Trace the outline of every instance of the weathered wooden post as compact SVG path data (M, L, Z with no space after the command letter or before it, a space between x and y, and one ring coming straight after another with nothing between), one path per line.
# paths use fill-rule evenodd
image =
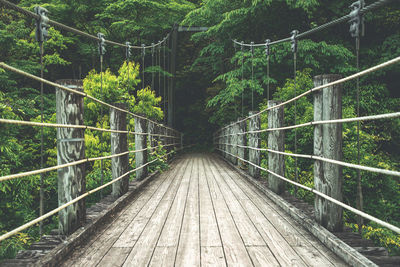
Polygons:
M227 155L227 159L232 162L232 146L233 148L232 143L232 129L231 122L230 122L228 127L227 130L227 153L228 151Z
M57 128L57 159L58 165L65 164L81 160L85 158L85 150L84 129L64 128ZM74 166L68 167L58 170L58 204L60 206L78 197L85 192L86 188L85 173L85 164L82 164ZM80 95L56 88L56 116L57 124L84 125L84 121L83 117L84 111L84 97ZM68 235L72 233L84 223L86 215L86 209L85 200L83 199L59 212L59 229L61 234ZM83 91L83 85L81 80L60 80L56 83L78 91Z
M314 129L314 155L335 160L342 160L342 124L330 124L316 125ZM342 202L342 167L338 165L316 160L314 164L314 179L315 189ZM334 85L315 92L314 97L314 121L338 119L342 118L342 85ZM340 231L343 225L342 220L342 208L321 197L315 196L315 216L317 221L323 226L331 231ZM314 77L314 85L319 86L340 79L340 75L321 75Z
M285 177L285 159L284 155L268 152L268 169L272 172ZM278 131L272 131L268 133L268 148L272 150L284 152L285 147L285 133L282 129ZM284 123L284 108L283 106L275 108L268 111L268 129L283 127ZM279 178L274 175L270 174L268 176L268 184L270 189L275 193L280 194L284 192L285 188L285 182ZM268 101L268 108L278 105L282 102L279 101L273 101L272 100Z
M155 125L153 121L148 121L147 125L148 139L148 144L150 147L151 148L155 147L156 139L155 141L155 136L153 136L153 135L155 131ZM154 150L152 149L148 152L152 152Z
M135 156L136 168L138 168L142 166L148 162L148 151L143 149L147 149L147 120L141 118L135 117L135 132L138 134L135 134L135 150L145 150L143 151L139 151L135 153ZM141 180L146 177L148 173L147 170L147 166L143 167L143 168L136 170L136 179Z
M129 171L129 154L117 157L111 159L112 173L112 179L114 180L121 176L125 174ZM128 134L122 133L111 133L111 151L112 155L119 154L123 153L128 151ZM127 130L127 113L111 108L110 111L110 127L112 130L125 131ZM123 195L128 191L129 183L129 174L120 180L112 184L112 195L117 198ZM117 103L113 105L126 111L127 105L125 104Z
M226 135L226 129L225 127L222 131L222 155L225 159L226 157L226 144L227 140L225 139L228 138L224 135Z
M246 153L246 149L242 146L246 146L246 134L243 133L245 133L247 128L247 124L246 120L242 121L240 121L241 119L238 120L241 122L238 122L238 136L237 134L238 142L237 140L238 148L238 157L243 159L246 160L247 160ZM241 169L245 169L247 165L247 163L239 159L238 162L238 164Z
M184 134L182 133L180 133L180 150L182 150L184 146L183 143L184 138Z
M232 127L231 135L232 134L233 134L231 137L232 148L231 153L235 156L232 156L232 164L237 165L238 161L237 157L238 155L238 139L239 125L236 121Z
M248 153L250 162L258 166L260 166L260 158L261 154L259 150L257 150L249 148ZM249 133L249 146L253 148L260 148L260 133ZM260 130L261 123L260 122L260 115L258 115L250 118L249 123L249 131L256 131ZM260 177L260 169L250 164L249 165L249 171L250 175L256 178ZM253 112L250 112L249 115L250 116L257 113Z

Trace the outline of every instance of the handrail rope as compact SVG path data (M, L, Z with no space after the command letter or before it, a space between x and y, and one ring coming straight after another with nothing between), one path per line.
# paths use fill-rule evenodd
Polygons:
M243 132L239 133L232 134L220 135L217 137L223 137L241 135L268 132L286 130L303 127L315 125L331 124L344 123L375 120L396 118L400 117L400 112L395 112L393 113L389 113L376 115L366 116L354 118L336 119L332 120L314 121L301 124L283 127L277 128L262 129L260 130Z
M366 171L368 171L381 174L400 177L400 172L398 171L389 170L378 168L349 163L322 157L313 155L300 154L278 151L270 149L260 148L238 145L226 143L218 143L217 145L235 146L237 147L250 149L259 151L263 151L278 154L294 157L318 160L338 165Z
M151 120L143 116L138 115L123 109L117 107L107 103L92 96L86 93L73 89L67 87L47 80L23 71L13 67L3 62L0 62L0 67L10 71L27 77L37 81L45 83L48 85L59 88L66 91L77 94L92 100L100 104L104 105L108 107L125 113L137 118L149 121L149 122L166 129L169 129L175 132L180 134L180 132L174 129L164 125Z
M94 158L88 158L73 162L55 166L41 169L22 173L9 175L1 177L0 178L0 182L24 177L38 174L45 173L68 167L79 165L87 162L91 162L100 160L109 159L117 157L124 155L138 152L142 152L147 150L156 149L160 147L164 147L175 146L181 143L174 143L172 144L162 145L153 147L149 147L144 149L138 150L128 151L118 154Z
M42 216L35 219L9 232L1 236L0 237L0 242L24 230L29 227L34 225L44 220L49 217L66 208L71 205L88 196L114 183L122 179L128 175L138 170L143 168L152 163L153 163L159 159L157 158L153 160L137 168L136 168L105 184L89 191L74 199L51 211Z
M280 179L311 192L325 199L346 209L356 214L374 222L391 230L399 234L400 234L400 228L379 219L373 216L358 210L346 204L331 197L312 188L308 187L284 177L264 168L244 159L230 153L217 148L217 149L224 153L228 154L259 169L271 174L279 178Z
M65 30L69 32L77 34L88 38L96 41L100 41L98 37L87 33L66 25L50 19L48 21L49 24ZM8 1L4 0L0 0L0 4L2 4L6 7L13 10L23 14L27 16L37 20L40 19L40 16L28 10L18 6ZM145 50L146 49L156 47L161 45L169 38L170 34L169 32L162 40L152 45L146 46L144 46ZM127 44L124 44L116 42L109 40L105 40L105 43L125 48L128 48ZM129 47L135 49L143 49L143 47L143 46L135 46L130 45Z
M319 26L302 33L299 33L295 39L299 39L310 35L319 32L323 30L341 23L347 22L351 17L351 16L352 15L348 14L346 15ZM393 1L394 0L380 0L372 4L361 9L360 12L361 15L385 5ZM262 43L254 44L254 42L250 43L246 43L235 41L237 40L231 40L234 44L243 46L248 47L262 47L266 46L266 43ZM274 41L269 43L269 45L273 45L291 41L291 37L287 37L279 40Z
M52 128L65 128L84 129L97 131L104 132L116 133L134 135L147 135L157 137L164 137L169 138L180 139L180 137L159 134L143 133L119 130L106 129L83 125L77 125L61 124L47 123L43 123L27 121L14 120L8 119L4 119L0 118L0 123L17 125L34 126L43 127L41 126Z
M27 223L11 231L0 236L0 242L36 224L40 222L62 210L84 198L110 185L122 179L128 175L153 163L158 160L160 159L158 158L155 159L139 167L134 169L107 183L101 186L91 190L72 200L53 210ZM172 151L162 156L165 157L175 152L176 151ZM186 147L183 147L182 149L178 149L180 150L184 149ZM192 146L194 145L188 145L187 147Z
M375 66L349 76L329 83L319 86L313 88L293 98L281 103L271 107L269 107L245 118L237 121L226 126L217 131L217 133L222 130L239 123L246 121L263 113L269 110L275 109L288 104L309 94L323 89L329 87L347 82L348 81L352 80L370 73L400 62L400 56L382 63Z

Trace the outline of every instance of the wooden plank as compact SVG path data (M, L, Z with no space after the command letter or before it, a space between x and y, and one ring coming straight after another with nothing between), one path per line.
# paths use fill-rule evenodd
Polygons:
M169 186L177 170L176 168L163 174L157 181L146 188L144 193L140 195L138 199L129 207L125 209L121 216L116 220L96 238L93 242L89 242L83 249L78 249L75 251L82 251L81 256L71 257L71 259L75 259L72 264L73 265L82 266L87 265L89 266L96 265L108 251L123 232L134 219L135 219L139 212L145 208L146 204L152 201L152 197L160 191ZM68 261L66 266L69 266Z
M227 265L232 265L253 266L244 244L238 231L236 227L232 217L226 204L224 200L221 192L216 183L215 178L208 164L205 164L205 173L207 180L208 185L210 189L213 204L215 209L218 227L219 227L225 255L226 259Z
M100 267L104 266L105 267L117 267L122 266L131 249L129 248L118 248L112 247L102 259L98 265L96 266Z
M157 246L154 252L149 265L151 267L170 267L174 266L175 257L177 248L175 247L177 246L167 247L163 247Z
M247 247L247 249L254 265L254 266L258 267L273 266L281 266L275 257L267 246L258 246L254 247Z
M217 246L219 247L201 247L201 266L205 267L208 266L227 266L222 246Z
M176 256L179 239L186 201L188 194L189 189L190 175L185 175L182 179L180 187L178 190L167 219L164 225L152 257L150 262L150 266L169 266L174 265Z
M179 242L175 263L175 265L180 266L200 266L200 246L199 213L199 160L197 156L194 160L194 169L190 178L189 187L188 197L186 202L185 209Z
M162 230L164 224L167 218L169 212L172 205L173 199L166 199L161 201L157 207L153 215L137 241L134 246L125 262L123 266L144 266L148 265L151 259ZM179 168L179 175L176 176L173 183L175 185L166 192L167 196L170 194L176 195L181 181L182 181L182 173L184 177L191 174L193 163L190 159L189 167L185 168Z
M116 241L113 247L133 247L141 235L144 229L157 208L162 199L167 197L173 193L173 189L179 184L180 180L178 179L174 179L176 175L171 175L171 183L167 185L167 184L154 194L151 199L145 206L137 215L133 221L127 226L125 230ZM180 169L178 167L176 174L178 178L181 175L185 169L185 167Z
M261 212L282 235L301 258L310 266L317 266L321 264L325 266L330 266L334 265L336 266L345 264L341 260L323 245L319 242L299 224L292 219L286 213L283 217L284 212L277 207L271 207L276 206L251 185L242 179L239 175L229 169L227 172L235 178L230 177L232 181L236 182L239 187L245 192ZM313 246L313 250L309 248Z
M165 224L162 230L160 237L158 241L157 246L164 247L178 246L179 234L181 230L182 221L188 192L189 187L190 175L186 175L182 177L180 188L179 188Z
M201 167L199 173L199 190L200 212L200 238L202 247L221 247L222 252L222 244L220 235L215 215L214 208L212 203L210 190L207 181L205 173L204 160L204 156L201 160ZM203 255L202 260L203 262Z
M243 241L246 246L263 246L267 245L245 211L240 204L236 197L233 193L231 188L225 183L223 176L225 176L225 170L213 164L209 160L209 166L214 175L217 184L227 205L241 237ZM245 194L242 192L236 192L238 193L237 197L241 199L245 198Z

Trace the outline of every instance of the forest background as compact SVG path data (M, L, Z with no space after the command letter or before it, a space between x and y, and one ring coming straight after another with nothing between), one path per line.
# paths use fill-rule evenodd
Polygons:
M145 61L145 86L142 86L142 51L134 50L131 64L124 64L126 50L108 45L104 60L104 95L99 94L100 65L96 42L55 28L50 28L50 38L45 44L45 78L52 81L60 79L84 79L85 91L110 103L124 100L129 103L132 111L146 114L156 120L163 121L163 80L175 79L176 91L175 127L185 133L186 143L197 143L209 146L212 141L212 133L220 127L246 114L253 109L265 109L267 98L285 100L294 96L293 55L288 42L271 47L269 80L266 74L267 61L263 47L252 51L233 46L232 40L261 43L268 39L275 40L288 37L293 29L303 32L349 13L352 0L192 0L49 0L33 1L24 0L12 2L32 11L38 4L49 10L51 19L92 34L105 33L106 39L123 43L127 40L136 45L147 44L160 40L170 32L174 24L209 27L207 31L196 33L180 33L178 39L177 72L174 78L169 72L170 48L166 47L166 68L159 68L148 50ZM348 24L341 24L299 41L297 65L297 94L313 87L312 77L321 74L338 74L346 76L356 72L355 40L350 36ZM0 61L36 75L40 74L39 46L35 39L35 22L23 15L0 6ZM365 36L361 39L360 68L365 69L400 55L400 2L394 1L388 5L365 15ZM40 161L40 128L0 125L0 176L38 169ZM361 126L361 165L400 170L400 119L364 123ZM39 213L38 203L40 184L39 175L0 183L0 231L5 232L37 217ZM0 70L0 118L40 121L40 83ZM399 64L361 78L360 116L399 112L400 102ZM400 183L399 178L362 172L364 211L400 227ZM392 254L400 254L400 236L367 222L363 230L363 235L390 249ZM12 257L18 249L24 248L39 238L37 226L0 243L0 258ZM356 123L348 123L343 126L344 148L344 161L357 163ZM93 133L85 136L87 155L99 157L109 150L109 136ZM348 82L343 87L343 117L357 117L355 82ZM344 201L356 207L356 170L344 168ZM99 115L99 106L85 102L85 122L93 126L108 127L108 115ZM56 166L56 145L55 130L45 129L45 166ZM51 172L45 179L46 212L56 207L57 174ZM55 122L55 89L44 86L44 117L46 122ZM299 153L312 154L313 128L300 128L298 132ZM298 100L298 124L313 120L312 97ZM299 180L307 186L313 186L312 161L299 159ZM93 164L87 174L87 188L99 186L99 165ZM285 110L285 122L288 126L294 122L294 105ZM286 151L293 151L294 132L286 132ZM292 178L295 172L294 160L288 156L286 176ZM345 224L356 229L356 217L345 211ZM45 223L46 232L55 227L58 218L54 217ZM298 196L312 203L313 195L298 190ZM163 67L163 51L155 51L160 63ZM96 194L87 201L92 204L100 198ZM106 163L106 178L110 179L109 167ZM263 128L267 126L267 117L262 117ZM152 73L157 78L150 89ZM265 168L267 156L263 155L262 163ZM261 145L266 148L266 135ZM375 1L366 1L367 6ZM251 103L252 91L255 97ZM293 194L295 189L288 187ZM266 90L269 82L270 92Z

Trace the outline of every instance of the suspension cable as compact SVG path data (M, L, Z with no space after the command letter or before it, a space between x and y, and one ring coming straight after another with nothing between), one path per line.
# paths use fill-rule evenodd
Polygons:
M40 216L42 216L44 212L44 176L42 173L40 176L40 189L39 212ZM40 168L42 169L44 166L44 130L43 125L40 130L41 141L40 160ZM44 52L44 42L40 42L39 44L40 48L40 59L41 71L40 76L42 80L44 77L44 64L43 60ZM40 83L41 106L41 123L44 123L44 85L42 81ZM43 233L43 223L42 221L39 225L39 233L41 237Z
M312 34L319 32L333 26L338 25L338 24L347 22L351 17L351 15L349 14L336 19L324 24L302 33L298 33L298 39L301 39ZM368 12L379 8L392 2L394 0L379 0L374 3L361 9L360 14L362 15ZM252 44L252 43L249 44L245 43L241 44L234 40L231 41L237 44L249 47L260 47L265 46L265 43ZM291 41L291 37L286 38L271 42L270 45L274 45Z
M251 49L251 87L252 107L252 111L254 111L254 46L252 46ZM254 44L254 42L251 43Z
M242 64L241 73L242 71L241 76L242 86L245 86L244 85L244 59L245 55L243 49L245 47L241 46L242 63L241 66ZM243 87L242 90L241 108L241 112L243 118L244 115L244 92L245 88ZM240 42L243 43L243 42L244 41Z

